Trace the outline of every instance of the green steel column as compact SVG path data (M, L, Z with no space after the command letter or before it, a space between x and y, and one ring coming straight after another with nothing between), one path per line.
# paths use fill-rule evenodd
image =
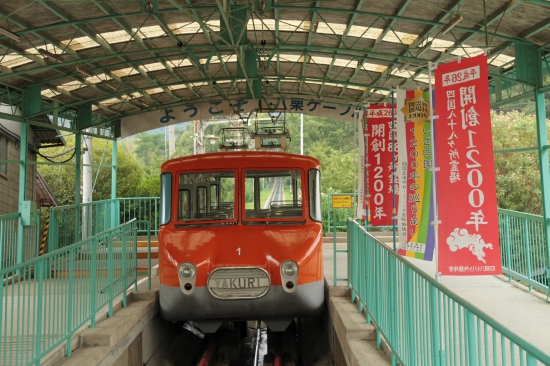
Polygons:
M22 113L25 118L21 124L19 172L18 210L22 213L23 203L26 199L27 181L28 140L29 124L26 117L40 111L41 89L41 84L34 84L29 86L24 90L23 94ZM21 263L23 260L24 238L24 228L20 217L18 221L17 244L17 263Z
M75 219L75 236L74 241L75 243L81 240L80 226L81 204L81 150L82 152L81 145L82 141L81 140L82 134L81 136L81 132L75 133L75 164L76 162L75 170L75 202L77 206L76 210Z
M119 216L117 212L116 188L117 170L117 142L118 141L114 140L112 146L112 172L111 195L111 228L118 226L118 222Z
M542 86L542 57L540 51L537 52L538 59L535 64L536 66L537 79L535 87L536 121L537 121L537 138L539 153L539 157L541 181L543 214L546 238L547 261L547 277L550 277L550 194L550 169L548 135L546 123L546 117L544 93L540 90Z
M19 212L22 212L23 203L26 199L27 179L28 140L28 131L29 125L26 119L21 124L20 149L19 176L19 185L18 204ZM23 260L24 236L24 229L21 217L18 219L17 246L17 263L21 263Z

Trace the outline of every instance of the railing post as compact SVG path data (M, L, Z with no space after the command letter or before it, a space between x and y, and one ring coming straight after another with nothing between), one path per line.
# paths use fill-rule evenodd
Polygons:
M529 222L527 218L524 218L524 225L525 247L526 253L527 279L532 280L531 256L530 253L530 243L529 226ZM529 291L533 290L532 284L529 284Z
M41 261L36 262L35 269L35 279L38 275L38 291L37 302L36 317L37 321L36 336L36 352L35 357L39 357L41 355L42 343L41 345L42 317L42 313L43 291L43 276L45 261L41 259ZM0 295L0 301L2 299Z
M407 342L407 346L409 350L416 350L416 340L414 334L416 327L414 313L415 305L415 298L414 275L412 269L408 267L404 267L405 297L406 309L405 307L406 317L406 335L408 338ZM409 361L408 365L416 365L415 351L405 356L409 356Z
M75 260L74 255L74 251L72 248L69 252L69 287L67 297L68 295L68 300L67 305L68 309L67 314L67 334L71 334L73 310L73 304L74 270L74 262ZM67 340L67 356L71 356L72 350L72 337L69 336Z
M91 319L91 323L90 327L95 329L96 321L97 294L98 290L97 285L97 255L98 239L95 235L91 243L92 246L91 251L91 286L90 303Z
M157 236L158 234L158 214L159 198L154 198L155 215L154 216L154 229ZM151 228L148 229L151 230Z
M128 277L127 268L127 256L128 254L126 248L126 240L127 232L121 235L121 248L122 270L122 274L121 272L122 277L123 291L122 296L123 294L122 306L125 307L127 306L127 275Z
M440 343L440 328L439 319L440 319L438 298L437 293L437 289L432 285L430 285L429 289L430 325L432 361L432 366L441 366L440 357L439 345Z
M148 247L148 290L151 290L151 240L150 236L151 230L150 223L146 223L148 224L146 226L148 230L147 232L148 244L147 249ZM135 247L136 269L136 292L137 290L137 229L134 233Z
M107 255L108 273L108 284L109 288L108 293L109 299L108 314L109 318L113 316L113 293L114 295L113 286L114 277L113 270L114 272L113 253L113 242L112 238L107 240L108 251Z
M506 228L505 226L506 232L506 242L507 244L506 249L506 253L508 265L508 269L510 270L512 269L511 258L511 244L512 246L510 235L510 215L506 214L506 218L505 223L506 221ZM509 281L512 281L512 277L511 272L508 277Z
M464 310L465 316L465 321L467 341L467 348L466 348L468 360L468 366L477 366L477 343L475 333L475 321L474 314L469 310L465 308Z

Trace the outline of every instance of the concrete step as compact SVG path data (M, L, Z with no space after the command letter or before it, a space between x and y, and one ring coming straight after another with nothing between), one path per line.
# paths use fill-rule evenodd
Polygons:
M337 243L336 248L339 249L347 249L347 243ZM333 244L332 242L330 243L323 243L323 249L333 249Z
M146 235L144 236L137 236L137 240L139 241L143 241L147 242L148 238ZM151 242L158 242L158 236L155 236L151 235L150 238Z
M334 238L332 237L323 237L323 243L332 243L334 242ZM347 238L345 237L337 237L336 240L337 243L347 243Z
M347 237L347 232L336 232L336 236L339 237ZM335 232L329 231L331 232L327 232L326 236L328 237L328 236L332 237L334 233Z
M138 261L140 259L147 259L147 252L138 252L137 257ZM154 252L152 251L150 255L151 257L151 259L158 259L158 252Z
M137 246L140 247L146 247L148 246L148 242L146 240L144 241L139 241L138 239L137 244ZM151 241L150 245L152 246L150 247L158 247L158 241Z

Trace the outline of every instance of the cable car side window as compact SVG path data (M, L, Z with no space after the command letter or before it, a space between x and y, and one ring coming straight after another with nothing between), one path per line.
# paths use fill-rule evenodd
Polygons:
M249 170L245 172L244 192L245 218L256 219L278 219L299 218L303 218L302 205L302 183L300 170L271 170L267 171Z
M320 178L320 171L316 169L312 169L308 171L309 180L309 184L308 188L309 194L309 198L310 216L312 220L322 222L321 205L321 201Z
M191 203L190 198L191 195L189 190L187 189L181 189L179 190L178 199L178 221L186 220L190 218L190 213L191 209L190 204Z
M160 212L160 220L159 225L165 225L169 223L171 217L170 212L171 214L171 204L172 182L172 173L163 173L161 176Z
M208 221L231 220L235 218L235 171L218 171L214 172L186 173L179 173L178 220L188 222L200 220L201 221Z

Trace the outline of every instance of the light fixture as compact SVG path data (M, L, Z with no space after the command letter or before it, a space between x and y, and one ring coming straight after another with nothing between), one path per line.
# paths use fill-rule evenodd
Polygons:
M21 37L15 33L12 32L4 28L0 27L0 34L2 34L12 39L17 42L21 41Z
M430 48L432 44L432 41L428 41L424 46L422 46L416 56L417 57L419 57L420 56Z
M39 49L38 51L46 58L48 58L61 61L62 62L64 62L64 58L60 55L57 55L52 53L48 51L43 49Z
M79 66L76 67L76 71L77 71L89 77L93 77L94 75L93 73Z
M206 135L208 136L203 136L211 143L209 144L214 145L216 142L218 138L217 136L213 135Z
M453 19L442 29L441 34L445 34L447 32L451 29L463 19L463 15L461 14L459 14Z

